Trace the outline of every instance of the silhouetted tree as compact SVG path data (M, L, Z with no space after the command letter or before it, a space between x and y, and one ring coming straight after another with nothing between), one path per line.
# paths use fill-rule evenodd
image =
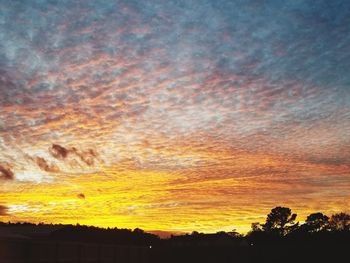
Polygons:
M350 215L346 213L340 212L342 213L339 213L332 215L329 221L329 225L331 230L336 231L341 231L350 230Z
M305 229L309 232L318 232L327 229L329 222L329 217L323 214L323 213L317 212L319 213L313 213L308 216L305 222Z
M268 215L265 224L263 224L263 230L269 232L276 232L281 235L284 235L288 233L291 229L295 228L298 224L299 223L295 224L294 222L295 218L296 220L297 214L293 214L291 213L291 209L286 207L274 207Z
M251 231L255 232L262 231L262 227L260 223L258 222L253 222L251 225Z
M236 229L232 229L232 231L226 233L225 231L225 233L230 236L235 238L239 237L243 237L242 236L238 231L237 233Z
M144 230L143 230L139 228L135 228L133 231L133 233L139 234L143 235L141 234L145 234Z

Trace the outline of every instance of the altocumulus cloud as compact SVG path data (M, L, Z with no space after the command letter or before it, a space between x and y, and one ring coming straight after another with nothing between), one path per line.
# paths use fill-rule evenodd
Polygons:
M350 66L350 1L288 1L224 0L130 1L126 0L46 1L23 1L0 1L0 161L0 179L15 182L22 180L43 181L48 177L54 182L73 180L70 174L78 175L87 172L90 177L75 178L77 184L87 183L96 171L103 172L107 184L120 180L130 187L139 179L128 172L152 171L149 176L140 179L144 185L156 178L153 191L161 181L166 193L146 202L154 204L183 203L190 198L199 203L186 206L187 216L191 216L200 207L205 213L212 205L201 202L211 194L213 200L223 202L213 204L213 213L220 213L225 208L239 211L253 200L268 200L262 206L274 203L277 198L286 197L287 187L291 202L299 204L309 196L310 204L323 201L325 206L330 199L335 208L343 204L338 200L348 200L350 167L350 95L348 70ZM164 207L155 205L145 212L155 209L171 209L179 212L178 206ZM101 195L105 195L107 186L101 185ZM248 212L248 208L245 214L264 214L263 211ZM62 174L53 173L56 165ZM25 154L40 158L26 159ZM120 192L113 192L116 201ZM335 192L329 191L330 184Z
M59 170L59 168L54 164L49 164L44 158L40 157L36 157L35 160L37 164L40 168L41 169L47 172L58 172Z
M94 166L94 164L99 163L104 163L102 162L104 161L99 158L99 154L95 150L90 148L86 150L79 150L75 147L64 147L58 144L52 144L52 145L49 149L50 154L55 158L59 160L64 161L68 159L68 157L72 157L72 158L76 157L83 163L88 166ZM45 166L44 160L40 160L41 163L44 168L51 168L47 166L47 162Z
M5 166L4 166L0 164L0 179L7 180L13 180L15 178L14 174L9 167Z
M69 152L69 150L64 147L61 147L63 146L57 144L53 144L50 149L50 154L51 152L52 156L58 159L64 159L68 156Z
M78 196L77 197L81 199L85 199L86 197L84 193L80 193L76 195Z
M2 205L0 205L0 216L8 215L7 214L8 208L6 206Z

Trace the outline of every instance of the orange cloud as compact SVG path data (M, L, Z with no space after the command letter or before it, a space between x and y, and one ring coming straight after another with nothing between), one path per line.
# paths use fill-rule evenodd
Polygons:
M0 166L0 179L7 180L13 180L14 178L14 173L9 169L11 168L1 165Z

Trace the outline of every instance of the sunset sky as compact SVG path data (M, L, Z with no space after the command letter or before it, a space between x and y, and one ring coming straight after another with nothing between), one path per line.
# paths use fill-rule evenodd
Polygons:
M350 1L206 0L148 1L76 0L0 0L0 221L18 221L84 224L106 227L135 228L176 232L196 231L209 232L236 230L243 233L248 231L252 222L264 221L267 213L275 206L287 206L297 213L301 222L312 212L321 211L328 215L350 209Z

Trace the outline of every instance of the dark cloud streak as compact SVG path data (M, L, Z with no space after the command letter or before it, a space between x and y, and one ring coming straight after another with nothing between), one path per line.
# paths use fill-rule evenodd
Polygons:
M49 149L49 153L55 158L59 160L65 162L68 158L69 157L74 158L75 155L81 162L90 167L92 167L98 163L103 163L102 159L100 158L98 152L93 149L90 148L86 150L80 150L75 147L65 147L58 144L52 144L52 145ZM38 157L37 156L36 161L36 162L40 168L46 171L51 172L58 171L58 167L54 165L49 165L45 159Z
M85 199L86 198L85 195L86 194L80 193L76 195L78 196L77 197L81 199Z
M37 164L40 168L41 169L47 172L58 172L59 170L59 169L56 165L52 164L50 165L45 159L40 157L36 157L35 160Z
M7 212L8 208L6 206L2 205L0 205L0 216L4 216L9 214Z
M69 152L69 150L57 144L53 144L50 149L49 148L51 155L52 153L52 156L58 159L64 159L68 156Z
M7 180L13 180L15 177L14 173L12 172L10 168L7 167L0 164L0 179Z

